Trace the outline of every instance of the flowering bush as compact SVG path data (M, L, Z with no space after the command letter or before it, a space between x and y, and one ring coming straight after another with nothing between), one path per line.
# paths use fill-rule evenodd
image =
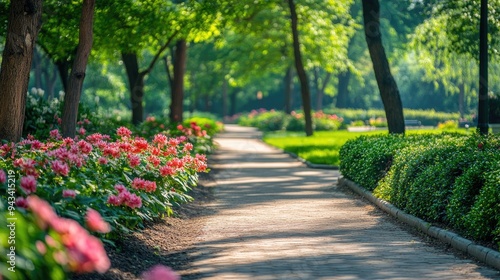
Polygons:
M25 210L23 208L16 210L14 206L14 201L8 200L9 208L0 202L0 222L9 227L0 227L0 234L2 245L0 249L0 274L10 279L64 279L67 272L81 273L94 272L104 273L110 266L110 261L100 240L92 235L74 220L59 217L47 202L35 196L30 196L26 199ZM90 219L105 229L108 225L95 211Z
M49 138L49 131L60 128L61 122L63 98L65 94L61 92L59 98L54 98L48 99L44 98L44 91L40 89L32 88L31 91L27 94L25 114L25 118L23 126L23 136L31 135L40 140ZM77 133L84 134L90 131L96 131L99 122L96 118L85 105L80 104L79 109L77 128Z
M110 222L113 231L105 236L112 239L120 234L141 225L144 220L152 220L165 214L170 214L172 204L186 202L192 199L187 193L197 182L197 172L203 172L207 170L205 155L191 154L193 147L186 136L168 137L162 134L157 134L150 143L142 137L133 137L131 131L123 126L117 129L116 140L112 141L110 136L94 133L82 139L62 139L57 130L51 132L52 140L42 142L31 137L16 144L11 143L0 146L0 170L15 170L18 183L17 194L18 207L23 207L27 195L34 194L50 202L59 214L85 224L84 217L88 207L98 210L105 220ZM1 192L5 199L5 192Z

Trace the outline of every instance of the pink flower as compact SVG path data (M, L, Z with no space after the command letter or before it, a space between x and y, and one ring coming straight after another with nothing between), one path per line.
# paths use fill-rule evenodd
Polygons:
M169 267L168 267L161 265L156 265L148 270L148 271L144 272L141 276L143 280L179 280L181 279L179 275Z
M107 233L111 231L111 228L109 224L102 219L102 217L99 212L91 208L90 207L87 211L85 218L86 223L87 227L89 230L101 233Z
M184 146L184 151L191 151L193 148L193 144L189 143L186 143Z
M174 175L176 173L174 168L173 168L169 166L164 166L160 168L160 172L161 176Z
M1 184L5 183L7 179L7 175L6 175L5 171L0 169L0 184Z
M118 128L116 133L117 133L118 136L125 137L130 137L132 133L128 128L122 126Z
M51 138L56 140L60 140L62 138L60 134L59 130L55 129L53 130L51 130L50 133L49 132Z
M178 130L183 130L184 128L180 123L177 127Z
M156 134L154 137L153 142L159 144L157 145L163 146L167 144L168 143L168 139L167 136L166 136L162 134Z
M141 162L140 158L136 155L130 154L126 157L128 157L130 166L131 167L133 168L139 165Z
M107 203L112 205L117 206L121 205L122 201L116 196L114 195L110 195L108 198Z
M21 178L20 183L21 188L23 189L26 194L29 194L35 192L36 190L37 181L36 180L34 176L28 175L30 176L23 177Z
M86 131L82 126L78 131L79 134L83 136L84 135L86 134Z
M128 192L127 191L126 187L120 184L118 184L114 186L115 190L116 190L120 193L124 192Z
M104 165L108 163L108 160L106 158L102 157L101 156L98 160L99 164Z
M149 145L147 141L143 138L136 138L133 142L134 147L135 145L135 149L138 153L139 152L146 150L148 150L147 149Z
M148 161L154 166L156 167L157 166L161 163L160 159L158 157L154 156L150 156L149 158L148 156Z
M56 216L56 217L51 224L52 228L61 236L61 241L66 249L66 256L59 256L58 259L61 264L67 263L70 271L81 273L84 273L96 271L100 273L103 273L109 269L110 265L109 259L100 240L91 235L74 220L60 218Z
M56 214L48 202L36 196L29 196L27 199L28 208L32 211L37 218L37 222L43 230L53 221L58 218Z
M133 188L139 190L143 190L147 192L152 192L156 190L156 182L146 180L139 178L134 178L132 185Z
M139 208L142 206L142 202L141 198L134 194L130 194L128 200L124 201L125 205L126 205L131 208Z
M80 140L77 144L78 147L80 151L84 154L89 154L92 150L92 145L84 140Z
M65 197L75 198L76 196L76 192L73 190L66 189L62 191L62 196Z
M17 207L24 208L28 208L28 203L27 199L26 199L23 197L17 197L15 202Z
M37 240L35 244L36 244L36 247L39 252L44 256L47 251L47 249L45 245L42 241L38 240Z
M67 164L66 163L59 160L56 160L52 162L51 166L54 172L55 173L59 175L66 176L67 176L69 172L69 168Z

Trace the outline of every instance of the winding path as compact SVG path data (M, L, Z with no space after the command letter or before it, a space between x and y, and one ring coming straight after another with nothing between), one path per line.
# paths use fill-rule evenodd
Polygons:
M183 279L311 279L500 279L500 272L467 259L460 258L447 251L432 246L409 232L372 206L337 187L338 171L311 169L281 152L262 143L258 132L253 129L227 125L226 131L217 138L220 148L211 158L217 184L214 202L210 204L203 231L192 251L193 262L188 270L182 271Z

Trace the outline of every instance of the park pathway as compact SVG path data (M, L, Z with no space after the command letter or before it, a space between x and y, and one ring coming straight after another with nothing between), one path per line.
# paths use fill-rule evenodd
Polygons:
M448 252L431 246L407 231L369 204L339 189L336 184L339 176L338 171L306 168L304 164L277 150L266 145L259 140L259 133L253 129L227 125L226 131L217 138L220 148L211 158L217 184L215 191L215 201L208 206L209 210L202 233L191 253L193 261L189 269L180 272L183 279L309 279L500 279L499 272L466 259L459 258Z

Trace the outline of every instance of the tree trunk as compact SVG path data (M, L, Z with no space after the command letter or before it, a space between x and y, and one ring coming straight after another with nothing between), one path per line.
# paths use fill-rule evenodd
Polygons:
M173 82L171 85L172 89L171 91L170 118L171 123L177 123L182 122L183 118L183 106L184 84L184 77L187 54L187 47L186 40L182 39L177 42L174 54L173 69Z
M79 29L79 42L74 62L68 82L68 90L65 95L64 100L64 104L62 120L62 136L71 138L75 137L78 110L82 88L86 73L86 67L92 46L93 38L93 23L95 0L84 0L82 6L82 11Z
M378 0L362 0L365 35L375 74L385 111L388 124L389 133L400 134L404 134L405 130L404 118L402 104L398 88L396 83L390 71L390 67L387 58L382 42L379 17L380 13L380 6Z
M319 71L315 71L315 75L316 91L316 110L321 111L322 109L325 90L328 83L331 78L332 73L327 72L321 84L320 85L319 78Z
M463 119L465 114L465 84L462 82L460 82L459 87L459 92L458 99L459 97L458 103L460 118L461 119Z
M285 103L284 110L286 114L290 114L292 110L291 109L291 104L293 88L293 67L290 65L287 69L284 79L284 89Z
M223 117L226 117L228 112L228 83L226 79L224 79L222 87L222 113Z
M303 65L302 60L300 49L300 45L298 33L298 20L294 2L293 0L288 0L291 16L291 22L293 41L294 56L296 69L300 81L301 87L301 92L305 122L305 130L306 136L313 136L313 128L312 123L311 110L310 89L309 89L307 76Z
M235 89L231 92L230 97L231 104L229 112L230 116L234 116L236 113L236 107L237 93L240 91L237 89Z
M0 72L0 139L4 139L10 141L18 141L22 135L27 90L35 42L40 29L42 9L42 0L18 0L10 2L7 31Z
M480 134L487 135L489 130L489 109L488 86L488 18L488 6L487 8L488 0L481 0L480 19L480 35L479 70L479 79L478 122L477 129Z
M136 53L122 53L122 59L124 63L126 70L129 83L131 105L132 109L132 122L135 126L139 124L143 121L144 115L143 101L144 91L144 73L139 72L138 59Z
M63 85L63 91L66 92L68 91L68 84L70 68L70 62L68 61L64 61L60 60L62 61L56 61L54 62L58 70L62 85Z
M345 72L342 72L338 74L338 81L336 107L339 108L348 108L348 87L351 76L351 72L348 68Z

